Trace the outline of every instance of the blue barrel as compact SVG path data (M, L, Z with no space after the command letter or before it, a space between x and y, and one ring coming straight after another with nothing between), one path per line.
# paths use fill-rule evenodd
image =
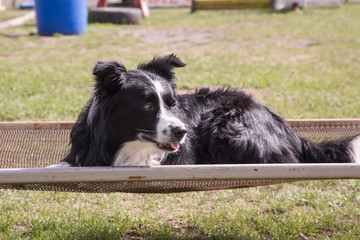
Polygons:
M86 32L87 24L87 16L88 12L87 5L87 0L35 0L35 5L36 15L38 34L45 36L50 36L58 33L66 35L82 34Z

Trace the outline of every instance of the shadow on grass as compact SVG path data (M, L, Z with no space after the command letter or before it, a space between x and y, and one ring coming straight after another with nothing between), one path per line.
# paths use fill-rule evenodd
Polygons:
M12 39L23 37L32 36L38 36L36 28L36 24L32 23L28 23L21 26L22 29L20 30L19 28L19 31L17 30L12 33L1 33L0 31L0 36L1 36Z
M29 32L31 33L20 33L8 34L4 33L0 34L2 36L7 38L14 39L22 37L33 36L39 36L38 34L34 32Z

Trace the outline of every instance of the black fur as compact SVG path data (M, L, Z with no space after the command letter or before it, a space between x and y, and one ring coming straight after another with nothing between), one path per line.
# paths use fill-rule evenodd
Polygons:
M147 78L155 79L165 86L163 97L165 104L171 106L166 101L177 101L177 106L168 110L184 123L187 131L185 140L178 151L166 154L161 164L233 164L256 163L313 163L354 162L350 147L351 138L340 141L315 144L297 136L284 120L277 114L267 107L259 103L246 93L228 88L213 90L209 88L203 88L194 94L176 95L175 75L173 67L185 67L184 63L174 55L155 58L148 63L139 65L137 70L128 71L120 62L98 62L93 72L96 77L93 96L80 115L71 133L71 151L63 161L73 166L103 166L112 165L117 152L121 149L124 143L137 139L138 129L147 129L147 131L154 131L157 119L156 112L151 116L139 109L146 102L144 98L150 94L152 87Z

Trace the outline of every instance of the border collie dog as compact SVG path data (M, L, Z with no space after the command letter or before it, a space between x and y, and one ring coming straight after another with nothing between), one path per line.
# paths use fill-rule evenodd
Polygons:
M246 93L228 88L213 90L209 88L202 88L194 94L176 95L176 78L173 68L186 66L179 58L172 54L164 57L157 57L145 64L140 64L136 70L127 70L119 61L99 62L94 66L95 83L92 97L81 113L71 133L71 150L62 162L61 166L140 166L190 164L235 164L258 163L360 163L360 137L356 136L348 139L318 144L312 143L296 135L283 118L267 107L260 104Z

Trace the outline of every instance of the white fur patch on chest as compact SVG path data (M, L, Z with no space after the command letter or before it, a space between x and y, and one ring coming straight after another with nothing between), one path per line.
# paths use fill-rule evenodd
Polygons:
M351 148L355 162L356 163L360 164L360 136L358 136L358 137L351 141Z
M165 154L159 151L159 150L154 144L140 141L137 140L133 141L124 143L120 149L115 156L115 160L113 161L112 166L150 166L159 165L161 161L165 156Z

